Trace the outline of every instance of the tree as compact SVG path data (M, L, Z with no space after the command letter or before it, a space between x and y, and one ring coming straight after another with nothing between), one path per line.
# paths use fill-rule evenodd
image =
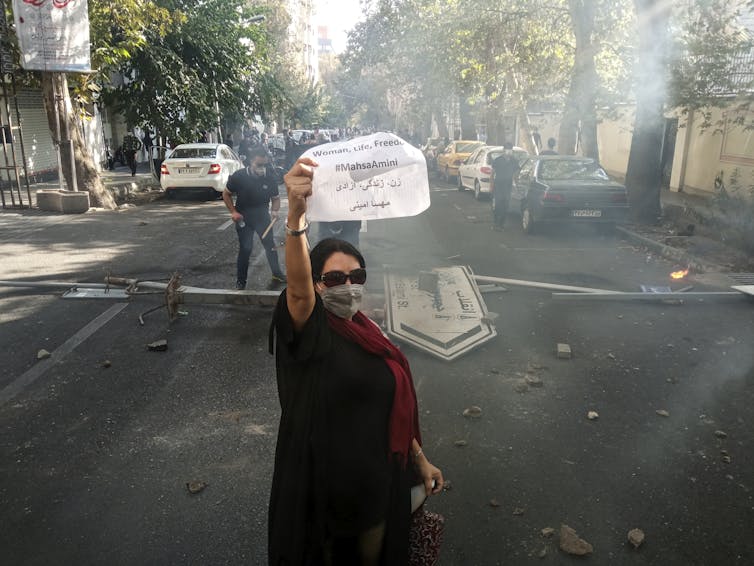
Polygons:
M661 151L664 128L665 86L668 29L670 13L668 4L662 0L634 0L637 14L638 37L636 79L636 115L626 175L626 186L630 196L633 219L644 223L655 223L660 216L661 160Z
M631 199L632 215L637 222L654 223L660 215L661 155L665 124L664 113L666 109L680 108L684 112L728 105L735 99L744 107L750 107L752 99L752 84L740 83L735 72L740 64L738 56L749 51L751 44L739 31L736 22L741 1L732 3L719 0L692 0L688 8L671 12L667 3L660 0L634 0L638 20L637 24L639 37L635 75L636 115L626 178L626 185ZM707 118L700 126L704 128L711 125Z
M574 65L568 94L559 131L559 152L572 155L576 153L578 141L576 135L580 121L581 142L584 154L599 161L599 151L597 143L597 121L595 104L596 100L597 76L595 61L596 46L593 41L596 5L592 0L569 0L569 9L575 41Z
M121 62L119 70L124 79L122 83L107 90L108 98L124 115L129 124L149 124L175 141L192 141L198 130L210 130L220 126L219 120L239 121L251 113L261 111L262 96L258 88L257 79L265 70L267 62L266 32L263 27L252 25L247 21L256 13L242 0L154 0L159 7L172 13L170 29L152 28L145 30L146 42L129 58Z

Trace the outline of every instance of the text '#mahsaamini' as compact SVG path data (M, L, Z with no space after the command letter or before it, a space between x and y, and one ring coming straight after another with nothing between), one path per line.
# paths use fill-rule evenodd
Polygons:
M367 162L358 162L338 164L335 165L335 171L338 172L364 170L395 167L398 166L398 160L396 159L380 161L375 160Z

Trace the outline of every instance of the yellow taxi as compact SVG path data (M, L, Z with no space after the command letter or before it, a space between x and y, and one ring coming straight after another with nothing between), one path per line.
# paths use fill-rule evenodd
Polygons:
M437 169L446 181L450 181L452 177L457 177L459 166L477 149L486 144L481 141L457 140L449 143L442 153L437 156Z

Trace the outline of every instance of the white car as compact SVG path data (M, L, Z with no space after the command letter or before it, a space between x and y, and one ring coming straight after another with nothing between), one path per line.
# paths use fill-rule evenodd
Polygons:
M464 163L459 166L458 183L458 188L460 192L468 188L474 190L474 195L477 200L481 199L483 195L487 195L491 193L490 178L492 171L491 163L498 157L503 154L504 150L503 146L490 146L486 145L479 148L470 155ZM525 149L518 147L513 147L514 156L521 162L528 157L528 153Z
M224 144L208 143L192 143L177 145L161 165L160 184L169 199L178 193L193 194L200 194L214 198L220 196L225 189L229 176L244 166L239 156L228 146Z

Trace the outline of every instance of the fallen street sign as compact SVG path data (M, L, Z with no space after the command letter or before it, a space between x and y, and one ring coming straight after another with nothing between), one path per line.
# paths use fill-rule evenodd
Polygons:
M390 336L444 360L453 360L496 336L496 330L489 320L487 308L470 269L464 266L437 268L419 273L403 268L385 266L386 315L387 331Z

